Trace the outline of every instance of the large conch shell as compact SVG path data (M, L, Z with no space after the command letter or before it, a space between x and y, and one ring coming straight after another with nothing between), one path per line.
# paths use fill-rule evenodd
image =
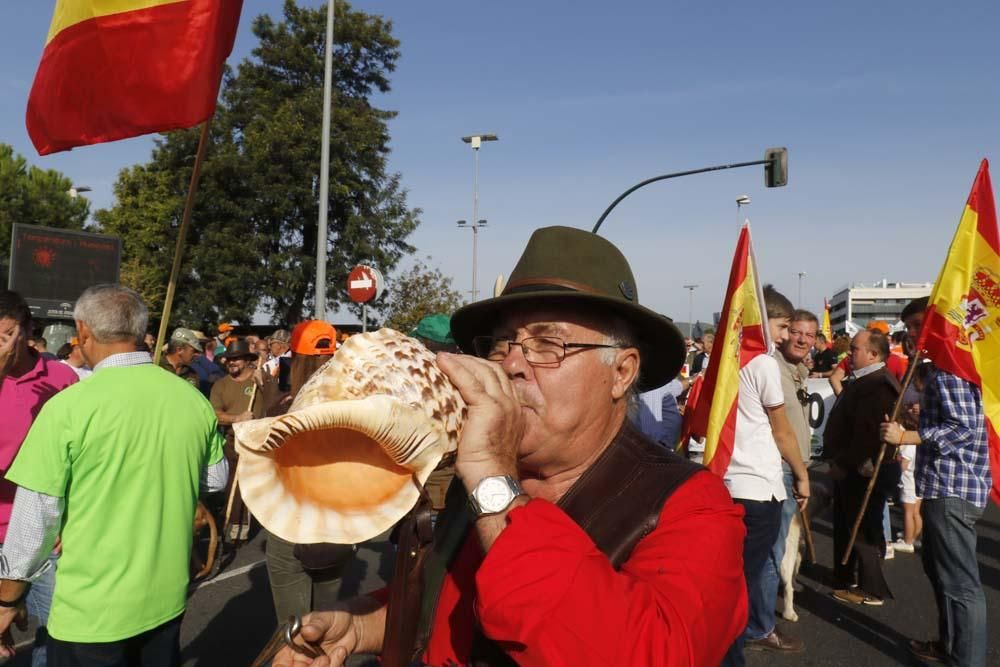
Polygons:
M263 526L281 538L294 543L356 543L376 537L401 519L417 503L422 485L444 456L455 452L466 407L462 397L436 365L434 355L419 342L388 328L373 333L351 336L331 359L306 382L285 415L234 424L239 461L239 483L244 501Z

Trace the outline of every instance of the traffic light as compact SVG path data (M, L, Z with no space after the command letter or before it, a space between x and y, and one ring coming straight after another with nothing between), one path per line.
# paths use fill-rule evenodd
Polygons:
M765 184L767 188L778 187L782 187L787 184L788 168L788 162L787 149L783 147L778 148L770 148L765 151Z

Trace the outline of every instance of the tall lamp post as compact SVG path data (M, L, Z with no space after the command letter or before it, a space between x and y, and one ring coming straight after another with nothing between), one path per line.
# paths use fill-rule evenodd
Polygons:
M689 290L689 330L688 339L693 338L693 298L694 290L700 285L696 284L689 284L682 287Z
M802 299L803 283L804 279L807 275L807 272L800 271L798 274L798 300L797 305L799 308L803 308Z
M317 232L315 318L319 320L325 320L326 292L326 274L328 226L329 189L329 167L332 87L332 56L334 37L335 0L328 0L325 45L324 80L322 126L318 228Z
M738 227L742 226L741 213L741 207L744 205L749 205L751 202L751 198L747 195L741 195L736 199L737 207L737 219Z
M497 135L492 133L483 133L475 135L463 136L462 141L470 145L474 154L474 192L472 225L473 235L473 249L472 302L476 301L478 293L477 284L477 245L478 227L485 226L486 220L478 219L478 206L479 202L478 187L479 159L479 152L482 142L498 141ZM464 222L460 221L458 226L463 226Z
M477 288L477 243L478 229L487 225L487 219L481 219L477 221L472 225L467 225L467 220L457 220L457 226L462 229L471 228L473 232L473 251L472 274L473 274L471 298L473 302L476 301L478 293Z

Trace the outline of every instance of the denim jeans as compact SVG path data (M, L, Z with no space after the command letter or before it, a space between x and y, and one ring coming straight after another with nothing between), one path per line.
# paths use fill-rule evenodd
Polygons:
M37 618L37 627L32 652L31 667L47 667L47 652L46 647L48 635L46 627L51 606L55 582L55 574L58 556L52 553L49 557L49 567L44 574L31 583L25 601L27 613ZM0 544L0 551L2 551L2 544Z
M768 626L767 615L771 616L769 624L773 630L775 611L775 599L764 600L761 589L760 580L780 526L782 503L773 499L769 501L757 501L741 499L733 499L745 508L744 522L746 529L744 544L744 574L747 585L749 604L749 623ZM747 639L757 639L761 637L749 636L745 632L732 644L721 665L739 667L745 664L743 649Z
M747 639L758 639L768 635L775 629L775 608L780 581L780 568L785 552L785 545L790 524L797 510L797 505L794 499L794 475L789 471L784 471L784 481L787 497L781 504L780 522L778 532L760 577L760 599L764 601L771 600L772 604L768 613L754 613L752 608L745 635Z
M922 510L924 525L922 559L924 569L933 587L938 612L939 640L950 657L950 664L965 667L978 667L986 665L987 643L986 601L980 578L976 552L977 538L975 525L984 510L959 497L923 499Z

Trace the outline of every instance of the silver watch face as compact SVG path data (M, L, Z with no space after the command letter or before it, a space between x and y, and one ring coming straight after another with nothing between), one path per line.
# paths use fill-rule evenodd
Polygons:
M490 477L482 480L476 489L476 499L483 513L494 513L503 511L514 498L514 493L507 481L501 477Z

